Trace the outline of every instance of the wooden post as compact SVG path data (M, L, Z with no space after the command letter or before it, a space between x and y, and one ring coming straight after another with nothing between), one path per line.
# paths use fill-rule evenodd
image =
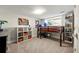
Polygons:
M60 46L62 46L62 31L60 34Z

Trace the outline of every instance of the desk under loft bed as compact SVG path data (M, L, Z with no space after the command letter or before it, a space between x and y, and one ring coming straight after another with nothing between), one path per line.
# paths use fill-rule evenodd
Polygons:
M63 34L64 27L62 26L49 26L45 27L39 27L37 33L38 31L38 35L40 38L41 40L44 33L45 35L49 33L50 33L50 37L51 37L51 33L58 33L60 36L60 46L62 46Z

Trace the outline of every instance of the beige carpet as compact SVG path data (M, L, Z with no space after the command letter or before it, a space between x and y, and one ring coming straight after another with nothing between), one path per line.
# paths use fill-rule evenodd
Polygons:
M18 44L18 46L17 48L17 44L13 43L15 44L12 44L8 45L8 51L6 52L11 53L18 53L16 52L21 53L72 53L73 51L73 47L72 49L71 44L64 43L62 47L60 47L59 42L52 39L53 40L49 39L43 38L42 39L34 38L33 39L29 41L27 40L25 40L25 41Z

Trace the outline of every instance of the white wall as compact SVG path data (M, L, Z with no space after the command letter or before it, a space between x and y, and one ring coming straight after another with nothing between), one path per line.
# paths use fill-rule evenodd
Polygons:
M36 37L37 35L37 29L35 27L35 20L37 19L33 18L27 17L29 21L29 25L31 26L32 33L32 37Z
M17 31L16 33L17 21L17 16L15 15L9 14L8 15L9 11L6 13L0 13L0 20L5 20L9 22L4 24L3 23L2 28L7 30L7 32L6 32L8 35L7 39L8 37L7 42L9 43L14 42L18 39L16 39ZM1 11L1 10L0 9L0 11Z
M74 22L75 26L74 37L74 52L79 52L79 38L77 38L76 37L76 33L78 36L79 37L79 6L76 6L74 10L74 19L75 17Z
M63 13L62 15L56 16L58 15L50 17L45 19L41 21L43 25L45 21L48 22L52 23L51 24L51 25L48 24L48 26L63 26L65 25L64 21L65 23L65 18Z

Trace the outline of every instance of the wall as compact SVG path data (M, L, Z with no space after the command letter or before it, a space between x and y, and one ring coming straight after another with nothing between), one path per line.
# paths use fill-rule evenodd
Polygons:
M63 26L64 25L63 20L64 22L64 15L60 15L55 17L54 16L44 19L40 21L42 25L43 24L46 22L48 25L49 26ZM50 23L52 24L49 24Z
M74 52L79 52L79 39L75 36L77 36L77 34L79 38L79 8L79 6L76 6L74 10L74 23L75 27L74 34Z
M7 32L6 32L8 35L7 39L7 43L11 43L17 41L16 37L17 35L16 29L17 25L17 16L15 15L10 14L6 13L0 13L0 20L5 20L9 22L4 24L3 23L2 28L7 30Z
M52 24L50 25L49 23L48 26L62 26L62 16L59 16L57 17L45 19L50 23Z
M32 33L32 37L36 37L37 35L37 29L35 27L35 20L37 19L33 18L27 17L29 21L29 25L31 26Z

